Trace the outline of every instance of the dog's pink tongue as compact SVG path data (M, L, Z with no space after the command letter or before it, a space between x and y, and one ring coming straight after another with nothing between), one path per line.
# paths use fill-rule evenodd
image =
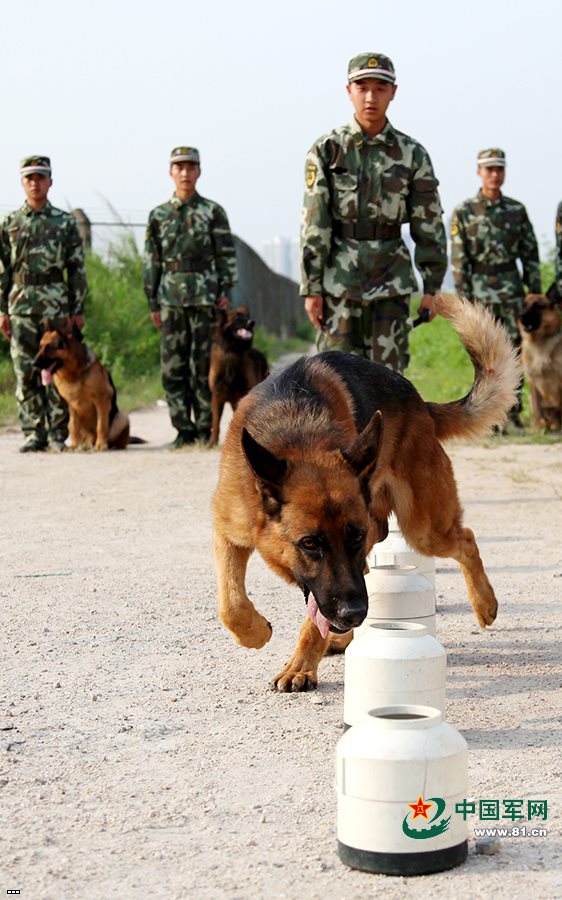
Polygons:
M42 385L46 386L50 384L52 379L52 374L50 369L41 369L41 379Z
M252 338L252 332L246 329L242 328L241 328L237 330L237 335L241 338L247 340L248 340Z
M312 592L309 592L307 603L307 607L308 615L317 627L324 639L329 635L330 623L324 616L320 610Z

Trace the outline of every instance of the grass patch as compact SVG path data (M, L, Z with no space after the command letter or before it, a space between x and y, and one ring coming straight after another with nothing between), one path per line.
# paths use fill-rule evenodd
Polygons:
M405 375L412 381L424 400L434 402L445 402L461 398L469 391L473 381L473 367L459 338L445 318L437 317L433 322L421 325L412 331L410 338L410 363ZM412 308L416 310L419 300L413 303Z

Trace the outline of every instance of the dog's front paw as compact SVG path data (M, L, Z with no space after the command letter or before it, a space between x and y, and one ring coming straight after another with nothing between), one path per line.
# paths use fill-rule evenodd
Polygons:
M239 644L245 647L253 649L260 649L270 640L272 633L272 626L265 618L258 613L254 613L249 623L245 625L238 624L236 631L231 630L231 632Z
M498 610L498 604L494 594L492 592L491 596L480 602L478 606L474 610L479 625L483 628L487 626L491 626L494 622L496 618Z
M94 448L95 451L107 451L108 449L108 443L103 441L96 441Z
M300 670L291 666L289 662L282 671L271 681L270 686L271 690L279 692L301 692L309 690L314 690L317 686L317 672L310 670Z

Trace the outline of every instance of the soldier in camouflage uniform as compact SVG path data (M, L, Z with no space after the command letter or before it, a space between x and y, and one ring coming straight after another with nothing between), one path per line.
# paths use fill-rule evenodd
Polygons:
M179 147L171 151L170 174L176 187L171 200L157 207L150 213L146 236L144 260L144 285L154 325L160 330L162 379L172 423L178 432L173 447L179 448L193 443L198 439L208 443L211 427L211 399L208 385L211 339L216 307L227 308L230 304L228 293L237 280L235 247L225 212L217 203L199 196L195 187L201 171L199 153L195 148Z
M459 294L482 302L503 323L515 344L519 345L520 337L517 327L517 317L521 311L525 293L524 284L531 293L541 293L541 282L539 256L536 238L525 208L521 203L502 194L501 190L505 177L506 156L500 148L489 148L479 152L477 172L482 182L482 187L476 196L457 206L453 213L451 224L452 266L456 290ZM522 427L519 417L521 398L509 415L516 427ZM524 271L521 277L516 262L519 258Z
M356 113L350 124L335 129L316 142L307 156L301 234L301 292L309 318L320 331L317 341L318 350L334 349L355 353L402 372L408 366L409 296L418 289L408 249L401 237L401 226L408 222L415 247L415 264L422 277L424 295L420 309L427 309L429 318L433 318L433 295L439 290L447 267L446 241L436 180L428 153L417 141L393 128L385 115L396 90L394 66L389 58L379 53L364 53L349 62L347 90Z
M83 328L83 307L87 291L84 252L76 221L73 216L52 206L46 197L52 183L50 159L45 156L32 156L22 160L20 172L22 184L27 200L21 208L6 215L0 226L0 329L9 342L16 379L16 392L19 420L26 439L21 452L41 451L46 449L63 450L68 432L68 413L66 405L52 383L47 387L42 386L40 372L32 366L47 319L56 320L69 319Z

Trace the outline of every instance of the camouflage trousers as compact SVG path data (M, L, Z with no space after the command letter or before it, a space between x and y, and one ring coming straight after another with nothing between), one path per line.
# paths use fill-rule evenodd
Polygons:
M47 387L42 385L40 371L32 366L33 360L38 351L39 345L44 329L41 316L30 315L26 316L10 315L11 330L10 351L16 379L16 397L18 408L18 418L25 437L35 437L46 445L48 437L53 441L64 442L68 434L68 407L52 383Z
M215 307L178 307L162 306L160 340L162 381L168 405L171 421L175 428L187 438L208 440L211 428L211 396L208 384L212 330L215 322Z
M324 310L323 327L317 338L317 348L319 352L326 350L336 350L355 354L380 363L395 371L403 372L409 362L409 297L390 298L373 301L353 301L324 295Z

